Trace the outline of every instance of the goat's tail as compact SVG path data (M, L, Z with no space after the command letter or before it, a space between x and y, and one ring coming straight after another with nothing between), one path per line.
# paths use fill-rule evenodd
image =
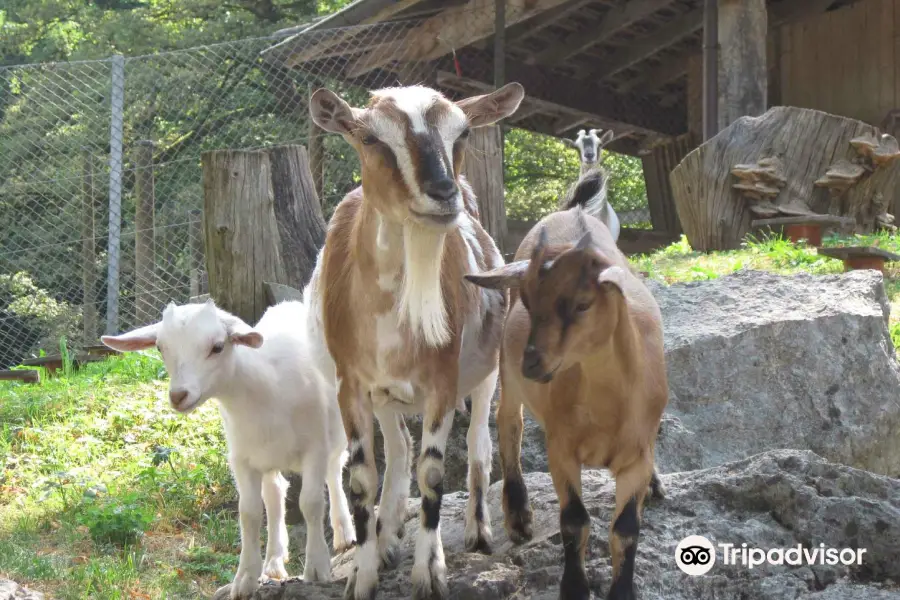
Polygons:
M561 208L567 210L579 206L588 214L596 218L601 218L601 212L607 203L607 175L602 169L594 169L580 177L568 194Z

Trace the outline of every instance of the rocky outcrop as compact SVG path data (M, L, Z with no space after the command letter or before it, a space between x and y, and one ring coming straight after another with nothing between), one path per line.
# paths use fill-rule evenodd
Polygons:
M796 600L881 600L900 596L900 481L829 462L809 451L779 450L709 469L662 476L669 496L646 506L637 562L637 584L641 600ZM441 527L447 557L451 597L458 600L487 600L531 598L537 600L556 600L562 567L562 550L558 527L558 505L550 477L542 472L525 475L535 513L535 538L527 544L514 547L503 532L499 483L490 487L489 498L496 542L493 556L470 554L463 550L464 492L445 495ZM802 545L811 551L823 544L828 548L866 548L861 564L765 565L753 567L723 563L722 550L717 548L716 563L706 575L692 576L682 572L674 562L677 543L689 535L703 535L715 545L729 543L767 550ZM589 580L597 598L604 595L611 581L607 535L615 484L601 471L584 471L583 496L593 522L587 555ZM334 559L336 581L330 584L308 584L297 581L265 585L255 597L260 600L316 600L340 598L352 558L352 551ZM382 573L379 599L408 599L414 535L405 536L404 559L396 570ZM414 516L407 524L407 531L415 531L417 520ZM215 597L226 599L227 585ZM299 570L295 561L288 570ZM409 503L414 515L415 500Z
M44 596L42 593L30 590L12 581L0 579L0 600L43 600Z
M651 287L663 311L667 365L671 394L666 413L670 420L661 430L659 461L663 473L712 466L774 448L810 449L834 461L888 475L900 476L900 373L887 326L889 308L880 272L866 270L831 276L802 275L783 277L763 272L745 271L707 282Z

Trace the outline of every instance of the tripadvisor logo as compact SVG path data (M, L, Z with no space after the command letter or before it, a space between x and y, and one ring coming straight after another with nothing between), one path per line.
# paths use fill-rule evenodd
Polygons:
M842 548L842 549L827 547L822 542L816 547L808 548L800 544L787 548L774 548L766 550L749 546L745 542L738 546L732 543L720 543L715 546L705 536L691 535L680 541L675 551L676 564L686 574L694 576L702 575L710 571L717 561L716 547L721 551L722 565L738 565L751 569L764 565L789 565L793 566L812 565L861 565L866 549Z

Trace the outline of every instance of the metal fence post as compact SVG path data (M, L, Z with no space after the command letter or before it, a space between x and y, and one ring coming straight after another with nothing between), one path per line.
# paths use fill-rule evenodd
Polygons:
M125 59L123 55L113 55L111 63L111 111L110 134L110 157L108 250L107 310L106 329L107 334L114 334L118 332L118 314L120 259L122 164L124 116Z

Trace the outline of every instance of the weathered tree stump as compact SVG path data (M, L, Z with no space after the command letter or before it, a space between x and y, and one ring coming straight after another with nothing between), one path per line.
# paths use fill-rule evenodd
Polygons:
M879 227L893 227L894 216L888 211L900 170L900 150L896 139L863 122L818 111L793 107L774 107L758 118L742 117L686 156L670 175L677 212L687 238L694 249L705 251L737 248L756 219L827 214L852 218L857 233L868 233Z
M504 244L507 233L507 228L504 193L504 183L502 149L502 138L499 125L472 129L464 166L464 173L476 196L478 205L481 225L493 239L502 254L504 251Z
M252 324L258 320L268 305L264 282L282 283L302 290L312 273L318 251L324 242L325 227L306 152L302 146L286 145L259 151L216 150L204 153L202 159L204 182L204 223L209 290L218 305Z

